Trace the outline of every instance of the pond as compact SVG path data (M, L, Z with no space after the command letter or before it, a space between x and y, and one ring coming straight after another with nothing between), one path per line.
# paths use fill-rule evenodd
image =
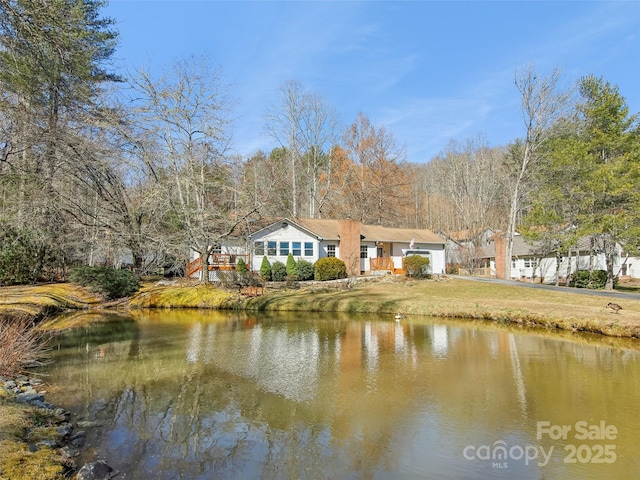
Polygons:
M133 317L94 316L83 326L55 339L51 364L42 370L49 385L47 399L96 424L88 429L83 462L103 458L127 479L405 479L424 478L453 479L639 479L638 440L640 436L640 351L637 340L617 340L592 336L531 331L478 322L406 317L400 321L385 317L332 314L258 314L199 311L137 311Z

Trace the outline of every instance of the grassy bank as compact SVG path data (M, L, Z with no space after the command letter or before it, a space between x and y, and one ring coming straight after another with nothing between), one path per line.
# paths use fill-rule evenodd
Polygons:
M9 316L34 319L38 320L52 314L68 309L83 309L99 306L104 299L75 284L60 284L35 285L0 287L0 317Z
M50 316L69 309L85 309L100 306L102 299L84 288L70 284L2 287L0 291L0 479L55 480L67 478L70 472L67 461L56 447L61 441L61 435L56 428L60 420L54 411L18 402L15 395L5 388L17 374L24 373L27 365L35 363L41 358L45 333L31 328L34 321L44 321Z
M605 307L611 299L605 291L591 297L571 290L557 291L523 288L518 286L476 282L449 278L425 281L415 281L402 277L385 277L369 281L345 282L300 283L298 289L289 289L281 285L276 289L268 287L265 295L249 298L230 292L224 292L210 285L187 284L179 282L147 285L131 299L130 306L134 308L147 307L206 308L239 309L273 311L305 311L392 314L399 312L405 315L427 315L448 318L470 318L576 331L583 331L612 336L640 338L640 299L615 300L623 305L623 310L617 314Z
M427 315L440 317L481 319L574 331L583 331L614 336L640 338L640 299L614 300L623 305L623 310L617 314L605 307L611 299L603 291L601 295L590 296L574 293L524 288L517 286L484 283L455 279L445 279L438 281L416 281L389 277L379 282L362 284L349 289L335 291L316 287L308 288L298 291L286 291L246 300L243 307L256 310L271 310L332 311L389 314L400 312L405 315Z
M129 300L129 306L133 308L211 308L215 309L228 308L233 303L234 293L219 289L213 284L202 284L183 280L185 281L162 281L154 283L144 283L139 291Z
M207 285L184 281L146 283L137 294L127 301L105 303L84 288L68 284L0 288L0 316L17 312L34 317L44 315L48 312L69 309L132 308L199 308L292 311L342 312L417 315L428 315L446 318L471 318L597 333L605 335L640 338L640 301L632 298L613 300L622 305L623 310L617 314L605 307L611 299L605 291L593 296L577 293L573 290L558 291L524 288L514 285L495 284L448 278L422 281L415 281L400 277L384 277L379 279L348 282L301 283L294 289L281 285L276 288L268 286L265 294L258 297L248 297ZM71 321L66 327L75 325Z

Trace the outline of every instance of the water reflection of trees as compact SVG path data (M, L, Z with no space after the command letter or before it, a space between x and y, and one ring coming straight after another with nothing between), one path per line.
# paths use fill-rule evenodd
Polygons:
M122 459L118 467L135 477L174 478L178 473L189 478L208 478L213 471L221 478L243 476L267 478L335 476L337 472L355 472L366 479L378 472L402 470L399 449L427 448L425 427L434 430L429 435L454 439L457 454L470 442L492 443L509 433L524 443L532 441L538 419L561 425L575 423L588 411L590 418L602 418L623 428L628 400L640 391L637 354L585 343L563 342L552 336L523 335L506 328L468 328L461 324L441 325L423 322L353 319L329 316L298 322L296 317L208 314L194 322L193 314L146 313L136 321L128 339L104 344L102 357L89 353L80 362L54 371L66 385L75 382L69 396L88 418L101 418L108 426L92 437L111 458ZM436 463L438 453L425 451L423 456ZM638 433L637 419L629 431Z

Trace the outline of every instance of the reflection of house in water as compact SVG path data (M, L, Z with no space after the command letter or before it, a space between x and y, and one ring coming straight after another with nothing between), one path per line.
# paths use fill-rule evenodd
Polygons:
M289 332L285 329L264 329L258 324L252 328L230 332L226 328L216 332L216 324L206 324L206 334L201 323L192 324L188 335L186 349L186 363L201 362L207 364L213 364L231 373L255 379L260 388L292 400L305 401L315 396L316 392L318 372L318 354L320 350L320 340L316 331L306 330L298 332ZM230 336L234 340L230 342L221 342L220 337Z
M438 358L446 357L448 352L448 332L447 326L441 325L434 325L432 331L433 339L432 337L433 345L433 355Z
M200 358L200 351L202 336L202 324L196 322L190 330L187 342L186 355L186 359L188 363L196 363Z
M330 338L322 336L319 330L298 325L294 328L286 324L275 327L263 328L259 322L246 329L234 327L232 332L219 324L193 325L188 336L186 358L188 363L201 362L214 365L236 375L254 379L260 388L291 400L304 402L315 399L319 392L319 384L333 379L334 385L326 388L353 393L360 389L364 394L379 381L378 376L389 374L388 362L391 358L398 369L429 370L434 366L427 358L440 360L449 357L452 348L467 350L470 341L478 348L474 339L469 339L454 328L444 325L423 325L418 332L411 331L408 322L356 322L348 322L341 333ZM495 361L506 352L513 360L513 345L501 335L490 335L485 346ZM408 374L405 370L391 373L397 382ZM362 378L363 367L367 373L366 378ZM411 388L411 382L407 382L406 388Z
M518 334L506 329L482 329L474 325L470 328L450 322L445 325L412 322L341 320L290 322L285 321L192 325L188 335L186 360L211 365L217 377L230 373L227 381L249 398L251 404L270 433L286 436L302 435L315 449L334 448L347 452L340 460L353 461L352 469L362 477L375 476L362 469L394 471L396 458L389 458L388 452L404 448L413 453L431 441L440 441L451 428L478 433L477 443L502 437L505 431L522 435L522 418L543 418L556 423L575 418L566 405L574 405L585 400L575 396L583 389L563 388L592 373L591 367L603 361L606 353L614 362L618 357L602 348ZM568 357L561 389L556 382L549 382L545 362L555 366L554 356ZM542 404L530 400L531 391L551 400ZM427 441L424 434L425 422L433 432ZM239 409L239 415L246 415L252 429L250 414ZM524 436L516 439L523 444L530 440ZM411 444L416 439L423 439L424 445ZM367 458L366 468L357 459ZM224 410L226 404L219 404L215 408Z
M367 370L371 373L376 373L378 358L379 354L378 337L375 331L372 331L372 326L371 322L367 322L364 324L363 339L363 343Z

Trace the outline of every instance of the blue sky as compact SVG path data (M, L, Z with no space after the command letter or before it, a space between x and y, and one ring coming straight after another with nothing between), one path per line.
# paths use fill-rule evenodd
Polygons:
M268 151L276 145L264 130L266 110L277 103L279 87L287 80L297 80L307 89L323 96L339 113L344 126L353 122L361 111L378 127L385 126L406 150L409 162L426 162L445 149L450 140L462 141L482 135L490 145L504 145L523 134L518 95L513 82L516 70L532 63L541 74L547 74L555 67L561 68L567 85L590 73L618 86L633 113L640 112L640 1L294 1L214 1L112 0L103 13L116 20L121 42L115 56L122 73L144 65L159 73L181 57L205 55L218 67L224 82L231 85L231 96L238 100L234 109L233 150L247 156L260 149Z

